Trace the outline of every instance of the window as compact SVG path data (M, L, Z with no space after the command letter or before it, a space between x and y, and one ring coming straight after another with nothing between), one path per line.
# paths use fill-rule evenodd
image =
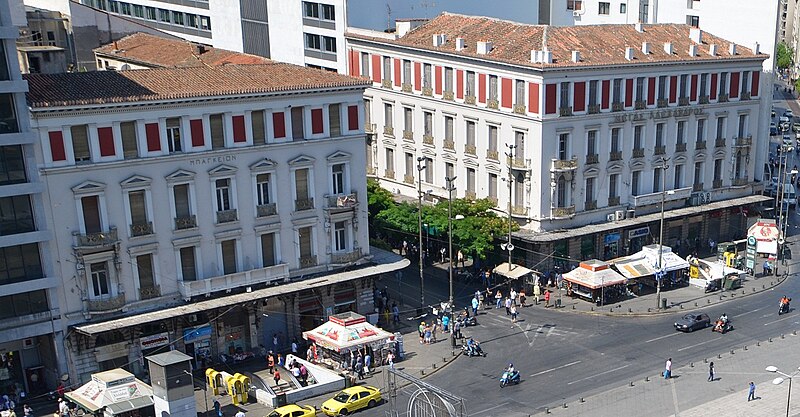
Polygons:
M476 126L474 121L466 121L466 147L472 147L472 153L475 154L474 150L476 143L475 130Z
M491 75L489 77L489 95L488 99L491 101L497 101L498 99L498 80L497 76Z
M262 267L266 267L273 266L277 265L276 248L276 233L266 233L261 235L260 236L261 251L262 263Z
M35 226L29 195L16 195L18 196L4 197L0 198L0 236L4 236L35 231Z
M394 150L388 147L385 151L385 156L386 170L389 171L393 173L394 171Z
M333 37L323 36L324 48L324 52L337 53L336 38Z
M567 10L582 10L582 0L567 0Z
M392 128L393 126L393 108L392 104L384 103L384 123L385 127Z
M424 64L423 67L423 88L428 88L428 89L432 87L432 65L430 64Z
M411 85L412 81L412 72L411 61L407 60L403 60L403 78L402 82L406 84Z
M448 93L452 93L453 91L453 68L449 67L445 67L444 72L444 92Z
M720 72L719 91L719 95L727 95L727 79L728 73L726 72L722 72L721 74Z
M175 25L184 25L184 15L182 12L174 11L172 13L172 20Z
M138 277L140 293L142 299L149 298L153 298L154 294L152 290L156 288L155 279L155 275L153 269L152 254L143 254L135 257L136 266L136 270Z
M328 107L329 133L331 137L341 136L341 129L340 104L330 104Z
M488 125L488 142L487 146L488 150L496 153L498 150L498 126Z
M636 81L635 94L635 100L638 101L643 101L644 99L644 91L645 77L637 77Z
M611 145L610 143L611 152L620 152L621 147L620 138L621 132L621 128L612 128L611 131Z
M642 137L643 127L642 125L641 125L634 126L634 128L633 149L636 150L643 149Z
M166 133L168 145L169 152L172 153L182 152L181 136L180 123L180 119L176 118L166 119Z
M680 76L679 87L679 98L681 99L685 99L687 98L688 84L688 74L681 74Z
M648 19L649 9L649 0L642 0L640 1L639 18L639 22L645 23L649 23Z
M611 174L609 177L609 193L608 195L609 199L618 197L618 188L619 174Z
M525 154L525 133L521 131L514 131L515 157L520 159L524 158ZM568 137L569 135L565 133L559 136L559 156L564 156L566 160L567 153L568 143Z
M655 146L658 147L663 147L664 145L664 139L665 123L657 123L656 125Z
M743 71L742 73L742 77L740 85L740 96L746 94L750 93L750 85L749 78L750 72L748 71Z
M717 140L724 139L724 131L725 117L717 117L716 130L716 138Z
M347 251L348 245L346 223L345 221L334 222L333 234L334 246L334 252L342 252Z
M587 132L587 142L586 147L587 151L587 155L597 155L597 130L591 130Z
M362 52L361 55L361 70L360 72L363 77L369 78L370 76L370 56L368 53Z
M561 82L560 85L560 107L564 108L571 106L570 101L570 82Z
M222 263L223 269L222 273L226 275L238 272L237 271L237 255L236 240L230 239L232 240L225 240L220 243L221 252L222 256Z
M663 168L658 167L654 169L653 182L653 193L661 192L662 177L663 173Z
M657 98L660 100L666 100L667 98L666 92L667 90L667 77L665 76L659 76L658 81L657 94Z
M683 187L683 182L682 178L683 174L682 172L683 168L683 165L675 165L674 170L674 184L673 188L675 189L679 189Z
M513 181L513 203L515 207L521 208L525 208L525 174L519 172L515 177Z
M434 179L434 168L433 159L429 157L424 157L424 167L425 179L424 179L426 183L432 184Z
M317 3L309 2L305 1L307 2L303 2L304 10L304 17L319 19L319 4Z
M173 186L173 198L175 206L175 213L176 229L184 229L194 227L195 225L194 219L192 219L192 213L190 201L190 188L189 184L177 184Z
M410 133L408 134L413 134L413 109L408 107L403 107L404 119L404 131Z
M516 80L515 83L515 99L516 97L515 104L518 106L524 106L526 101L525 82L521 80Z
M606 15L610 14L610 3L608 2L599 2L598 14L602 15Z
M180 270L183 281L194 281L198 279L197 274L195 254L195 247L189 246L191 247L184 247L179 249Z
M122 2L124 3L121 3L121 12L123 15L127 15L130 16L131 14L131 4Z
M694 27L699 27L699 16L691 15L687 15L686 18L686 24L691 26Z
M153 7L146 6L145 9L146 15L146 19L155 21L156 19L156 9Z
M294 173L295 185L295 192L297 200L307 200L311 198L309 186L309 175L310 173L308 168L296 169Z
M0 285L4 285L42 278L44 276L39 255L39 246L35 243L10 246L0 248Z
M467 168L466 171L466 192L474 194L476 192L475 185L475 180L476 170L473 168Z
M187 14L189 13L186 14L187 20L187 26L195 28L199 27L197 15L193 14Z
M108 273L107 262L99 262L90 264L91 294L93 298L99 298L111 295L110 286Z
M76 126L71 126L70 129L72 137L73 150L75 162L79 164L82 163L86 163L91 161L91 157L88 136L88 129L87 125L80 125Z
M212 149L221 149L225 147L225 138L224 129L223 114L213 114L209 116L210 132L211 137Z
M304 107L292 107L290 116L291 120L291 124L292 136L293 141L299 141L304 139Z
M119 1L109 0L109 11L115 13L119 13Z
M346 193L345 186L345 165L346 164L342 163L331 165L332 194L337 195Z
M488 184L488 198L495 200L497 200L498 175L493 173L489 173Z
M210 19L210 17L202 16L200 16L200 29L203 30L211 30Z
M680 120L678 122L677 120L676 131L676 143L679 144L684 144L686 143L685 139L686 121Z
M694 174L694 180L693 185L698 186L700 186L703 182L703 163L701 162L697 162L695 163Z
M634 196L638 196L639 194L640 183L641 171L634 171L632 172L631 183L631 194Z
M136 133L136 122L122 122L120 125L121 137L124 159L132 159L138 157L138 147Z
M100 214L100 209L99 196L95 195L82 197L80 200L81 204L81 208L84 224L84 230L85 234L93 234L102 232L102 224Z
M405 176L414 179L414 172L416 169L414 154L406 152L404 156L405 160Z
M216 203L216 211L219 212L230 210L232 209L231 200L231 178L225 178L223 179L218 179L215 181Z
M256 111L251 111L251 127L253 138L253 144L259 144L266 143L265 111L261 110Z
M313 256L312 249L312 226L304 227L298 229L299 254L301 259L306 258Z
M743 138L747 136L747 133L746 135L747 127L747 115L745 114L740 114L738 120L738 136L736 137Z
M697 122L697 131L696 135L697 139L696 138L697 142L701 142L705 141L705 119L698 119Z
M621 3L619 8L620 14L626 14L627 12L627 7L626 3Z
M714 162L714 175L713 179L715 183L716 182L721 181L722 175L722 166L723 160L721 159L715 159Z
M305 33L305 45L306 49L321 50L321 41L319 35L313 34Z
M558 159L563 161L569 159L568 155L569 133L560 133L558 141ZM519 148L517 148L517 152L519 155ZM522 132L517 132L520 133Z
M133 7L133 15L136 17L140 18L144 18L145 15L144 10L144 6L134 4Z
M424 135L427 136L433 136L433 114L432 112L424 111L423 113L424 131Z
M589 106L593 106L598 104L598 81L596 80L589 81L588 104Z
M613 80L612 93L612 102L615 103L622 103L622 82L623 80L619 78Z
M595 200L594 194L595 182L596 179L593 177L588 177L585 181L585 201L588 205L594 202Z
M334 21L335 19L335 7L334 5L324 4L320 4L321 12L322 10L321 19L330 21Z
M454 164L452 163L446 162L445 165L445 177L448 178L454 178Z
M445 116L444 120L445 122L445 137L444 139L448 141L452 141L453 139L454 127L454 121L453 117L449 116Z
M4 320L38 313L46 313L49 309L47 299L47 290L38 290L29 292L21 293L8 296L0 296L0 319Z
M700 75L700 79L699 94L701 96L707 96L708 94L708 73L704 73Z
M392 71L391 58L387 57L383 57L383 80L391 82L392 78Z
M271 173L262 173L256 175L256 185L257 205L260 206L266 205L272 203L271 190Z
M475 95L475 73L472 71L467 71L466 74L466 96L469 97L474 97Z
M556 198L556 207L567 207L567 183L566 179L564 175L560 175L557 180L556 185L557 183Z
M19 145L14 145L10 146L0 146L0 185L4 185L17 184L27 182L27 178L22 151L22 147Z
M131 232L132 236L138 236L152 233L152 228L148 227L148 219L146 205L146 195L144 190L128 191L128 198L131 222Z

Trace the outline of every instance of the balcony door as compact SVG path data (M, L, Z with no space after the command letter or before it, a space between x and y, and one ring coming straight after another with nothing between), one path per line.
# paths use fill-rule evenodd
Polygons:
M96 196L87 196L81 198L81 202L85 231L86 234L98 233L102 232L102 225L100 215L99 197L95 195Z

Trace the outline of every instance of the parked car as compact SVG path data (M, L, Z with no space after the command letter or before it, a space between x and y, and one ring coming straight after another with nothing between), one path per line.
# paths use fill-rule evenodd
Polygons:
M685 315L681 318L677 320L674 324L675 329L679 331L690 332L699 329L706 328L710 326L710 319L708 315L700 312L694 313L689 313Z
M792 129L795 133L800 132L800 122L794 122L792 125Z

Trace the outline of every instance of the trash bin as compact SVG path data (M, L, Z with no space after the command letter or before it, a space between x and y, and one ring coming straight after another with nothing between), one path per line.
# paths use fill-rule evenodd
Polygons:
M661 309L667 309L667 300L666 298L662 298L661 301Z

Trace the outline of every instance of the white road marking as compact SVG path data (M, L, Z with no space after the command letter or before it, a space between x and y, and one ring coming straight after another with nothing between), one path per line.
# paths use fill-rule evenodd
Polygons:
M471 415L479 415L495 409L505 406L505 404L501 404L475 413L471 413Z
M754 313L764 309L763 307L758 309L747 311L746 312L736 315L731 316L733 317L739 317L743 316L747 314Z
M598 376L606 374L620 370L628 367L631 364L628 364L623 366L606 371L589 376L578 380L572 381L567 383L567 385L569 385L580 382L597 377Z
M530 377L533 377L548 373L557 370L565 368L582 362L583 361L579 360L573 362L556 367L530 375Z
M673 333L663 336L662 336L645 341L644 343L648 343L675 336L681 334L676 332L677 333Z
M704 345L704 344L716 341L718 339L713 339L709 340L692 345L682 348L677 350L678 352L693 348L699 346Z
M792 316L788 316L771 322L764 323L765 326L779 322L785 320L790 319L794 319L797 317Z

